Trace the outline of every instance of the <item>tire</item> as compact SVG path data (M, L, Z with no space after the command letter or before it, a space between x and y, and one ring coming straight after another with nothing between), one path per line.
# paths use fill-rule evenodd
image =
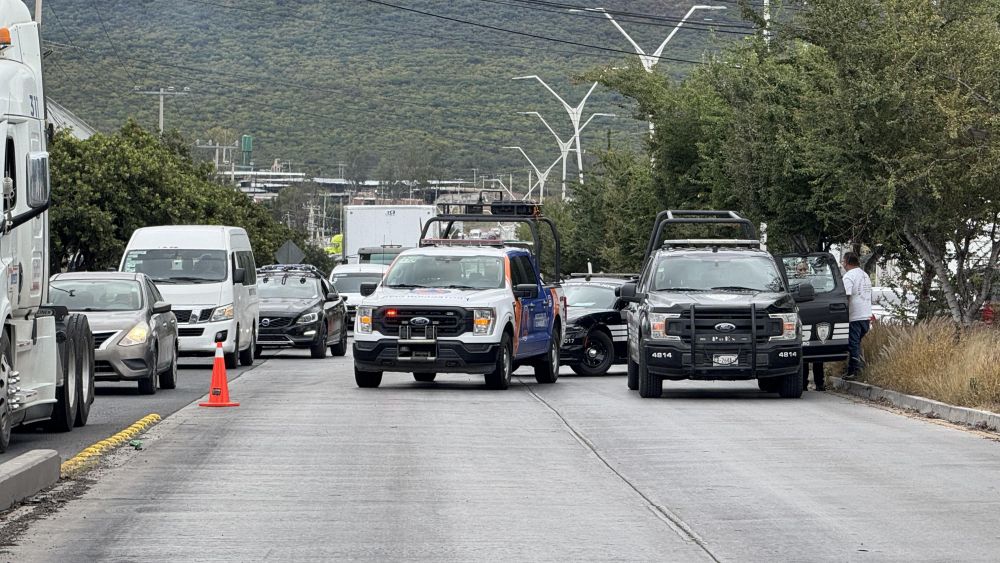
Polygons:
M759 388L762 392L769 393L774 393L778 392L783 382L782 378L766 378L758 379L757 382Z
M171 359L171 362L167 369L159 375L159 385L161 389L175 389L177 384L178 374L178 353L175 347L175 351Z
M242 366L246 366L248 367L253 365L255 357L256 343L256 333L254 329L252 332L250 345L245 350L241 350L238 352L239 362Z
M383 372L373 372L361 371L355 365L355 377L357 386L361 388L378 388L381 383Z
M549 349L543 358L540 359L534 366L534 370L536 382L540 384L551 384L557 382L559 375L559 343L553 334L550 338Z
M414 373L413 376L416 381L421 382L432 382L435 380L437 373Z
M8 448L10 443L12 430L12 414L10 410L10 404L8 396L3 396L0 400L0 453L4 453ZM4 381L9 383L9 379L13 371L11 361L10 339L9 333L5 330L0 338L0 367L4 372ZM6 387L3 387L4 395L6 395Z
M637 390L639 385L638 380L638 364L632 361L631 357L629 355L627 366L627 381L628 389L633 391Z
M318 340L310 346L310 356L314 359L322 359L326 357L327 353L327 334L325 326Z
M95 350L93 336L89 324L89 319L84 315L75 315L68 318L67 331L75 335L78 343L77 368L78 384L77 412L74 422L74 427L83 427L87 424L91 407L95 399L94 366L94 358Z
M573 371L582 376L598 376L605 375L613 364L615 354L613 341L606 333L600 330L592 330L585 339L588 345L584 347L584 356L580 363L572 366ZM592 350L598 355L592 359L588 353Z
M499 390L504 390L508 389L510 384L512 371L512 351L511 338L509 334L505 332L501 341L497 357L497 362L493 370L485 375L485 382L488 389Z
M785 398L799 398L803 395L803 390L801 372L801 367L796 373L787 375L780 378L781 382L778 392L780 397Z
M338 343L330 346L330 351L332 356L342 357L346 354L348 346L348 337L346 326L341 329L341 337Z
M138 392L142 395L153 395L156 393L158 376L156 366L158 355L158 351L156 347L153 347L152 360L147 377L138 380Z
M239 338L239 326L236 329L236 337L234 345L234 352L230 353L224 353L224 363L227 370L232 369L236 369L238 366Z
M259 359L262 355L263 347L257 344L254 348L254 355L255 359Z
M644 356L640 354L640 359L637 372L638 380L638 388L640 397L645 398L658 398L662 396L663 389L662 388L663 383L661 378L649 372Z
M79 389L78 354L79 350L78 337L76 331L70 332L71 323L79 327L79 322L72 318L79 315L68 315L64 331L65 339L58 347L59 357L58 357L63 373L63 385L56 387L56 402L51 419L45 425L46 429L57 432L69 432L74 427L78 409Z

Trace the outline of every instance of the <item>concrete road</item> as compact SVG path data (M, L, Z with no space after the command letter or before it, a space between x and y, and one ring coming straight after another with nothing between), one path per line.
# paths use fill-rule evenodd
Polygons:
M47 519L34 522L3 556L10 561L97 560L396 560L877 561L994 561L1000 553L1000 444L973 434L878 409L832 394L807 393L803 400L784 400L762 394L749 384L670 384L662 400L643 400L626 390L623 377L563 378L553 386L537 386L529 376L505 392L484 391L480 378L444 375L439 383L421 384L404 375L388 374L382 389L356 389L348 360L281 357L243 375L231 388L239 409L183 409L150 432L147 451L123 451L87 493Z
M178 387L173 390L159 390L152 396L139 395L136 382L96 382L95 396L87 426L64 433L51 432L32 428L22 428L14 432L11 445L7 452L0 455L0 462L33 449L55 449L65 461L85 448L122 430L143 417L155 413L165 418L207 393L211 377L212 358L182 358L179 367ZM249 368L238 368L230 377L236 377ZM273 354L265 353L265 360Z

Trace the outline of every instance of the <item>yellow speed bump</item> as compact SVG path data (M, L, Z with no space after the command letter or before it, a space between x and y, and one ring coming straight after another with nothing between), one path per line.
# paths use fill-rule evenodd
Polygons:
M127 442L154 424L162 420L159 414L151 414L144 417L125 429L84 449L72 458L62 463L61 472L63 477L71 476L95 461L102 455L113 449Z

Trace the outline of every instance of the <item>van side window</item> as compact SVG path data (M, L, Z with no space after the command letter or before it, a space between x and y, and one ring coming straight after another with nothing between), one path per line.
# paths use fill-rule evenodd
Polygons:
M7 138L5 152L3 177L12 179L14 183L13 198L10 204L11 208L16 205L17 189L17 180L16 157L15 145L13 138Z
M242 268L245 270L245 285L252 285L256 284L256 265L251 251L234 251L234 261L235 267Z

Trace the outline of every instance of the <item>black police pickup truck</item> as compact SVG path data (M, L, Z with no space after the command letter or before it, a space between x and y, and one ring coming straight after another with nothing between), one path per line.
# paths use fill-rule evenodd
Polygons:
M802 333L798 304L814 300L815 288L805 279L791 289L778 259L762 249L752 222L731 211L663 211L657 217L647 248L643 270L638 281L621 286L620 297L633 304L628 308L628 386L645 398L662 396L663 380L758 380L761 390L779 393L783 397L796 398L802 396ZM719 226L740 231L736 238L663 238L667 228L705 229Z

